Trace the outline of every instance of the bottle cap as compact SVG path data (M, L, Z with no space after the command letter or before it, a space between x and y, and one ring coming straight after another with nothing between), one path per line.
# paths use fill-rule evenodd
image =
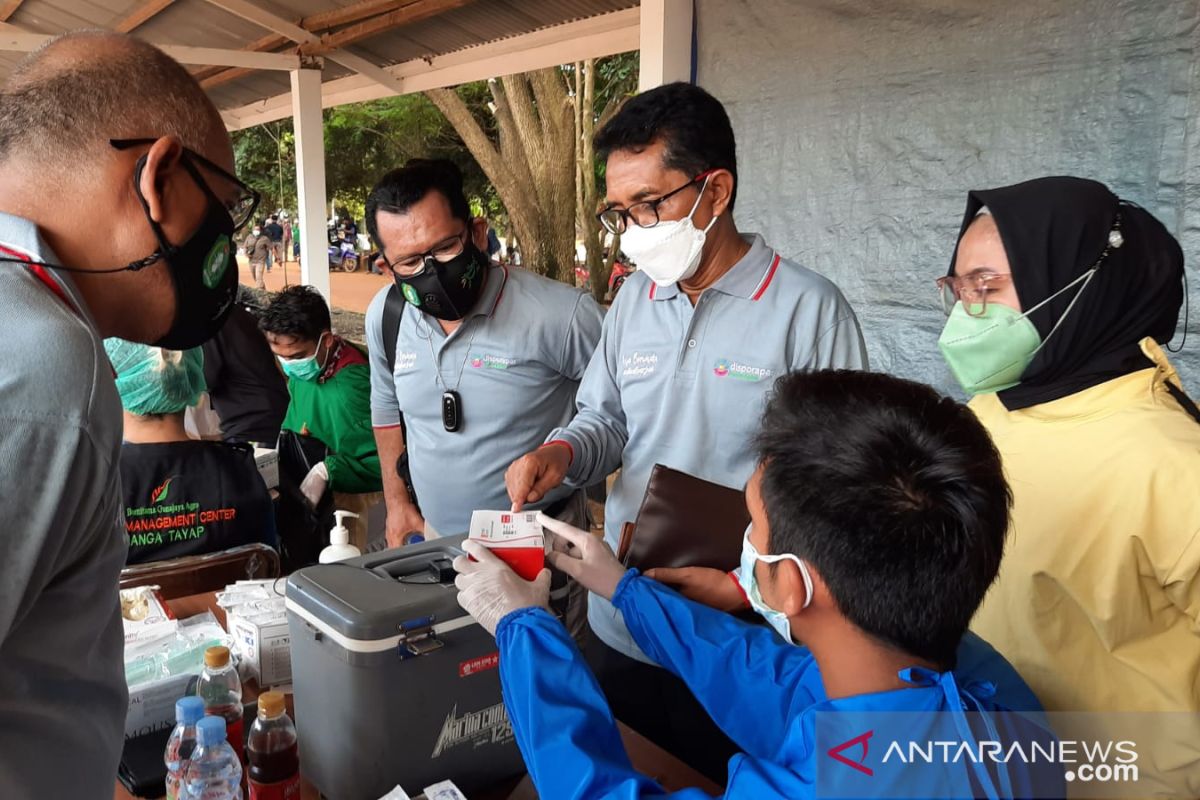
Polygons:
M226 741L226 721L223 717L207 715L197 723L197 736L198 744L202 746L211 746Z
M206 666L213 668L219 668L228 665L230 658L230 653L228 648L224 646L214 646L206 649L204 658Z
M281 716L286 710L285 699L282 692L274 691L267 691L258 696L258 717L261 719L269 719Z
M359 515L355 513L341 510L335 510L334 514L336 523L330 534L330 541L332 545L348 545L350 536L349 531L345 526L343 521L348 517L358 519Z
M196 725L203 717L205 709L203 700L197 696L189 696L178 699L175 706L176 723L192 726Z

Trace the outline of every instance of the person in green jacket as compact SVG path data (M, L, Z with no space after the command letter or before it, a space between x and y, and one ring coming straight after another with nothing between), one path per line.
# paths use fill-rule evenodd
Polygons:
M292 286L275 295L261 314L259 324L287 379L291 400L281 428L320 440L328 447L327 459L313 467L301 484L301 491L315 506L327 489L337 492L359 494L377 492L382 489L380 465L371 423L369 366L363 350L333 333L329 307L320 293L312 286Z

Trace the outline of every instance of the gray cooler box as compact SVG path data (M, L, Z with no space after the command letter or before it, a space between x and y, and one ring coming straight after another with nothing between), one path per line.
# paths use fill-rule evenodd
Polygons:
M294 696L302 773L330 800L375 800L399 784L413 796L437 780L452 779L466 794L525 771L501 697L496 641L458 606L452 570L447 581L438 583L436 570L461 553L462 535L376 553L338 563L308 567L289 576L286 601L291 638Z

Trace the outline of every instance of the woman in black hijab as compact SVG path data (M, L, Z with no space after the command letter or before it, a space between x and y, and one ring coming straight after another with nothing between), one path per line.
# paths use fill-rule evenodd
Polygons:
M1094 181L1070 177L1040 179L998 189L970 192L959 239L963 238L983 208L994 220L1010 263L1021 267L1012 271L1012 281L1023 308L1031 308L1055 297L1028 315L1044 343L1015 386L998 393L1005 407L1012 410L1048 402L1125 374L1152 366L1138 344L1145 336L1165 344L1174 335L1183 298L1182 283L1184 260L1179 244L1159 221L1139 206L1120 201L1106 186ZM1078 289L1065 289L1095 265L1096 273Z
M1014 497L1010 540L999 577L972 625L1016 666L1049 711L1177 711L1187 731L1172 731L1164 743L1143 743L1142 777L1158 777L1178 796L1200 797L1200 700L1194 688L1200 666L1200 448L1197 411L1159 345L1174 336L1182 300L1183 255L1177 242L1152 215L1093 181L1062 176L970 194L950 276L940 280L951 316L940 343L955 376L977 391L970 405L990 432L1001 454Z

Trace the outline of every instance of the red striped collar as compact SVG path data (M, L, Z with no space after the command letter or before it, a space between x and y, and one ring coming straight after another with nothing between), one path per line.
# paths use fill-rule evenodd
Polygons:
M764 296L774 280L782 258L778 253L767 249L759 240L745 256L731 267L711 288L726 294L744 298L757 302ZM648 291L648 298L652 301L664 301L676 297L681 291L678 285L660 286L651 280Z
M756 301L760 300L770 285L775 275L781 260L781 256L776 253L768 269L764 274L757 287L750 297L751 300Z
M26 262L27 268L41 283L57 297L74 313L81 316L81 312L62 286L49 272L42 264L33 261L32 256L27 252L19 250L4 244L0 244L0 254Z

